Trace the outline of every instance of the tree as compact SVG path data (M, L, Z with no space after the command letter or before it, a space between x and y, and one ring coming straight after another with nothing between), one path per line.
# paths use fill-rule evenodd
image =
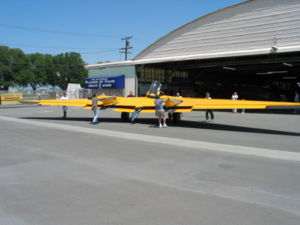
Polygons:
M35 91L38 85L39 86L47 85L46 69L46 64L44 55L39 53L35 53L33 54L28 55L29 59L29 70L27 74L27 82L32 88Z
M9 86L15 85L24 86L30 85L34 91L39 86L50 85L54 86L58 85L63 89L67 88L68 83L78 83L83 84L84 78L87 78L87 72L84 67L84 63L79 53L70 52L54 56L47 54L36 53L27 55L23 53L23 51L19 49L14 49L4 46L0 46L0 89L4 89L7 90Z
M69 53L65 53L54 56L54 63L56 66L57 73L58 77L58 86L64 90L67 88L68 83L78 83L83 84L84 79L88 76L87 71L84 67L84 63L79 53L71 52Z
M35 91L38 86L43 86L50 85L55 86L57 83L57 77L55 71L55 67L53 63L53 57L50 55L46 54L34 53L35 54L30 54L26 57L28 57L28 65L23 73L18 75L19 84L27 86L29 84L32 88Z
M26 56L21 49L12 49L8 47L4 46L0 46L0 88L8 91L8 87L12 85L15 85L19 83L19 81L18 77L23 75L23 74L26 70L28 63L27 57Z
M44 68L46 76L47 84L50 85L54 86L58 85L58 78L55 64L54 63L54 57L51 55L48 54L44 55L45 68Z

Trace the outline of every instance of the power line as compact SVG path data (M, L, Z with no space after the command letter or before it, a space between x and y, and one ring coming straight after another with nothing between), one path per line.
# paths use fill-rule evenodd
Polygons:
M64 46L66 47L60 46L45 46L35 45L23 44L9 43L5 43L1 42L1 45L5 45L18 46L23 47L36 48L53 49L65 49L88 50L93 50L110 51L114 51L119 49L117 48L86 48L74 47L70 47Z
M89 33L71 32L63 31L47 29L30 27L16 25L8 24L4 24L0 23L0 27L4 27L6 28L24 30L29 31L42 32L58 34L63 35L81 36L85 36L101 38L119 38L123 36L121 35L113 35L99 34Z

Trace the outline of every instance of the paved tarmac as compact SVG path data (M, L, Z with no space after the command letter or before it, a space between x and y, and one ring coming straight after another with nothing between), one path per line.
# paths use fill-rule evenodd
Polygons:
M215 112L216 118L213 122L204 122L204 112L185 113L182 122L178 124L169 123L169 127L160 129L156 127L155 120L151 114L144 114L133 124L121 122L119 113L108 110L101 113L101 122L96 125L90 124L92 113L88 110L77 108L68 108L68 120L61 120L62 108L53 106L31 107L0 107L0 225L118 225L203 225L251 225L256 224L269 225L300 225L300 115L288 114L284 115L257 113L235 114L227 112Z

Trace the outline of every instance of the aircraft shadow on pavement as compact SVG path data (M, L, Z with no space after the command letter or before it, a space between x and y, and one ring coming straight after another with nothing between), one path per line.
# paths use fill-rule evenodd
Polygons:
M279 135L296 136L300 136L300 133L296 132L293 132L276 130L257 128L240 126L232 125L221 124L213 122L199 121L191 121L183 120L178 123L169 122L168 125L170 127L177 127L206 129L209 130L230 131L250 133L257 133L266 134ZM147 124L151 126L149 127L157 128L157 119L151 118L138 118L133 124L128 121L123 121L119 118L114 118L102 117L99 124L104 123L128 123L128 125L141 124ZM78 117L70 117L66 119L62 119L61 117L21 117L21 119L45 120L60 121L82 121L91 122L92 118Z
M178 124L174 124L174 126L179 127L187 127L205 129L214 130L239 132L252 133L270 134L277 135L297 136L300 136L300 133L296 132L283 131L279 130L274 130L261 128L257 128L241 126L231 125L221 124L213 122L209 122L203 121L199 122L189 121L182 121Z

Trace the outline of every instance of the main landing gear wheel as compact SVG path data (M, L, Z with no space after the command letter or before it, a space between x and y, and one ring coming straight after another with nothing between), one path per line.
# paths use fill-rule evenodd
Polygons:
M129 113L127 112L122 112L121 115L121 120L124 121L129 121Z
M176 123L182 120L181 119L182 114L180 113L170 113L172 112L168 113L168 116L171 121L172 119L174 123Z

